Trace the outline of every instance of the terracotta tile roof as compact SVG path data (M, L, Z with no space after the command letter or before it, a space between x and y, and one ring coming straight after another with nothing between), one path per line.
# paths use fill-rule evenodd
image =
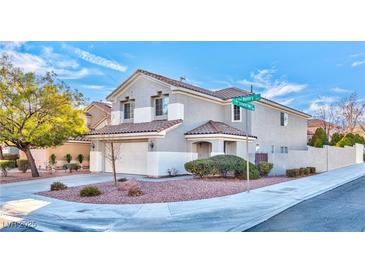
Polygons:
M179 120L157 120L149 122L139 123L124 123L117 125L109 125L104 127L100 129L90 131L87 135L98 135L119 134L142 133L155 132L157 133L179 124L183 122L180 118Z
M222 122L219 122L210 120L206 123L196 128L185 133L185 135L194 135L215 134L224 134L229 135L246 136L245 132L241 130L228 125ZM249 135L249 137L257 138L256 137L256 136Z
M94 102L91 103L92 106L93 104L98 106L102 109L108 114L110 115L111 113L111 105L107 104L108 103L94 101Z
M308 127L323 127L324 123L324 121L320 119L310 119L309 121L308 119L307 125L308 123ZM339 128L341 127L337 125L332 123L325 123L332 128Z
M76 141L86 142L91 141L84 136L79 136L77 137L72 137L68 138L69 141L73 141L78 142Z
M230 99L234 97L243 96L250 94L250 92L245 90L240 89L235 87L231 87L219 90L218 90L214 92L216 96L220 97L222 99L227 100L225 99Z

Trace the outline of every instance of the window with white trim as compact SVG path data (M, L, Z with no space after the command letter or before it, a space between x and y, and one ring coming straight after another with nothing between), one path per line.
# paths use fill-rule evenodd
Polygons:
M123 104L124 114L124 119L133 119L134 117L134 104L130 102L128 102Z
M168 114L168 110L169 98L168 96L163 96L165 97L156 98L155 101L155 116L161 116L166 115Z
M287 126L288 124L288 114L284 112L281 112L280 115L280 125L283 126Z
M241 121L241 111L240 107L239 107L235 105L233 105L232 114L233 121Z

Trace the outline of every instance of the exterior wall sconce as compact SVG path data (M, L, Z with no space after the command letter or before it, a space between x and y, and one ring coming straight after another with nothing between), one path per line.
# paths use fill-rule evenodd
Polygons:
M95 144L93 142L91 146L94 151L95 148Z
M149 146L152 151L154 147L154 145L153 141L150 141Z

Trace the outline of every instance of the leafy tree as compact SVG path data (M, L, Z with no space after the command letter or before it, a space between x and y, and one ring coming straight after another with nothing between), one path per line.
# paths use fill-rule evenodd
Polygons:
M337 133L337 132L333 134L330 142L330 145L335 146L344 136L343 134L339 133Z
M364 137L363 137L358 134L349 133L344 137L338 142L337 142L336 146L341 147L348 146L352 146L357 143L360 144L365 144L365 140Z
M66 154L65 157L66 162L69 164L71 163L72 159L72 155L70 154Z
M10 146L15 146L26 154L32 173L33 178L39 176L38 170L31 152L31 148L43 148L55 146L63 144L68 138L78 136L86 132L86 128L81 107L84 103L83 97L81 93L72 90L62 82L58 82L54 73L48 73L44 76L39 76L33 73L25 73L20 69L13 66L8 56L3 55L0 60L0 141Z
M328 142L328 138L326 133L324 129L320 127L321 128L317 128L314 135L313 136L310 141L310 145L316 147L321 147Z

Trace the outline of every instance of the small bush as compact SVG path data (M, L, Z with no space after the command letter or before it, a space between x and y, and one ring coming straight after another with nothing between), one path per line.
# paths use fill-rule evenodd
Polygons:
M217 168L214 161L210 159L197 159L199 160L195 160L185 163L185 169L192 174L201 178L204 176L209 175L213 175L217 173Z
M268 176L268 175L273 167L273 165L274 164L263 161L260 161L258 165L258 167L260 175L265 177Z
M247 179L247 165L246 167L247 162L245 160L242 164L237 167L235 171L234 176L239 179ZM249 178L253 180L257 179L261 176L260 175L259 171L255 165L250 162L249 165Z
M15 161L19 159L19 158L18 154L10 154L6 153L8 154L3 154L3 159L6 160L11 160Z
M51 184L50 189L52 191L58 191L67 189L68 187L64 184L60 182L55 182Z
M65 158L66 162L70 164L72 160L72 155L70 154L66 154L64 158Z
M304 168L304 175L310 175L310 169L307 167L308 168Z
M101 195L101 192L97 187L93 186L85 186L87 187L83 187L80 191L80 196L83 197L88 197L97 196Z
M123 177L116 180L119 182L126 182L127 180L127 178Z
M56 155L55 154L51 154L50 157L50 164L51 166L55 166L57 162L56 159Z
M309 169L310 173L311 174L315 174L316 172L316 168L314 167L306 167Z
M290 169L286 170L286 176L289 177L296 177L300 176L300 172L299 169Z
M17 161L18 169L24 173L29 169L29 164L27 159L20 159Z
M304 176L306 171L306 169L304 168L299 168L299 176Z
M234 173L240 165L242 165L244 161L243 159L237 156L233 155L218 155L208 158L214 161L219 172L221 176L226 177L230 172Z
M69 167L70 171L74 170L77 171L82 167L78 164L76 163L72 163L68 165L70 166Z
M4 177L7 177L8 171L7 173L8 169L10 169L15 167L15 165L16 165L14 160L0 160L0 169L3 174Z
M84 155L83 154L79 154L77 157L78 160L81 165L84 159Z
M144 195L144 193L139 189L132 189L128 191L128 196L132 197L136 197Z

